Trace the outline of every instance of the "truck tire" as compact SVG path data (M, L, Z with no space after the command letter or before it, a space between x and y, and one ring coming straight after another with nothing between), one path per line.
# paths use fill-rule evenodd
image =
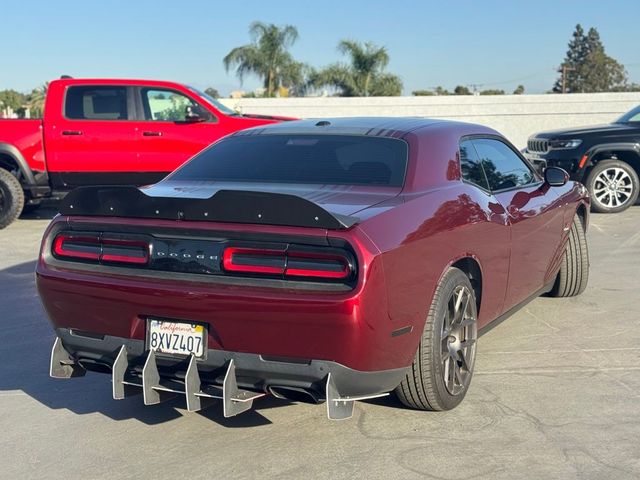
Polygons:
M636 203L640 189L640 181L637 173L632 166L625 162L615 159L607 159L597 163L590 172L585 183L591 197L592 211L600 213L615 213L623 211Z
M20 184L17 178L9 172L0 168L0 229L3 229L17 219L21 213L24 205L24 193Z
M403 404L413 409L438 411L452 409L460 403L466 394L473 374L477 336L477 310L475 294L468 277L461 270L452 267L447 270L436 290L427 318L423 334L412 365L405 378L395 391L396 395Z
M581 294L587 286L589 274L589 266L588 247L584 228L580 216L575 215L569 235L559 272L550 295L554 297L569 297Z

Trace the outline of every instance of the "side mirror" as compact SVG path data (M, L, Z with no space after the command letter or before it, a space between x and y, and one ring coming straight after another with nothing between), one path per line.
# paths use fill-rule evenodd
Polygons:
M564 169L557 167L547 167L544 172L544 179L547 184L553 187L564 186L569 180L569 175Z
M201 111L201 109L195 108L190 105L185 108L185 121L189 123L193 123L204 122L207 120L207 116L205 112Z

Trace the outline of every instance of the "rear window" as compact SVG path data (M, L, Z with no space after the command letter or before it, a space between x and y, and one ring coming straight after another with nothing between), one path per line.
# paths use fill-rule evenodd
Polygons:
M252 136L236 136L223 140L199 154L172 175L171 180L204 180L246 182L317 184L373 185L379 186L398 187L403 185L407 166L408 146L404 141L396 139L360 136L318 135L256 135Z
M73 86L67 90L65 102L65 117L71 119L104 120L125 120L128 118L127 109L127 100L126 87L112 86Z

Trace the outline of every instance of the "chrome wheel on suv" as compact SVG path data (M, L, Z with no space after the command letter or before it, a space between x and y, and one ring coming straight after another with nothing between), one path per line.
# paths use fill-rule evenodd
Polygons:
M638 198L639 186L638 176L634 169L627 163L612 159L599 162L592 170L587 180L587 184L592 200L592 206L594 211L605 213L613 213L622 211L634 204Z

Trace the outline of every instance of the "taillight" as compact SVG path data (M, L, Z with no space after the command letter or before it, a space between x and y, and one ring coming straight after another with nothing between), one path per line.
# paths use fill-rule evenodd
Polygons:
M149 260L149 246L148 242L115 238L105 238L98 235L92 235L61 233L54 239L52 251L55 256L61 258L81 260L105 263L142 265L147 264Z
M226 271L232 272L251 273L279 275L284 274L285 264L285 251L253 248L229 247L224 250L223 257L223 266Z
M333 249L329 252L293 248L285 250L277 250L257 248L233 247L227 247L223 254L223 267L225 271L235 273L272 275L281 276L286 278L299 277L333 280L347 280L354 274L354 260L349 253L341 251L337 252Z

